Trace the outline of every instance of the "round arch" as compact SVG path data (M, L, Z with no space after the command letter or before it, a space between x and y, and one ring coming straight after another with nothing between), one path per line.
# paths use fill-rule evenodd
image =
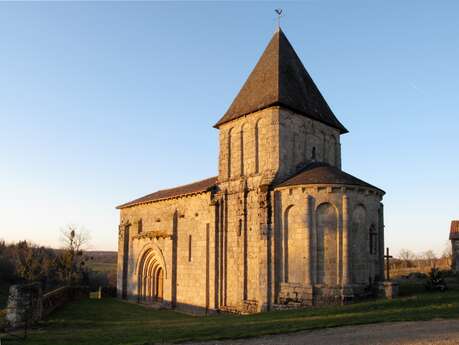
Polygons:
M167 273L164 258L160 249L156 245L150 244L145 246L138 260L136 269L138 278L138 295L139 301L148 302L162 301L163 297L163 293L164 279L167 278Z
M316 225L316 277L315 281L320 284L324 284L330 286L337 285L339 273L337 267L339 254L337 246L338 242L338 216L337 207L333 204L329 202L323 202L317 206L315 213Z

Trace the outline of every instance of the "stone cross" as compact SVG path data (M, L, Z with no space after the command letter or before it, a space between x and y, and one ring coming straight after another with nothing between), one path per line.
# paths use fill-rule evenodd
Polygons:
M389 280L390 280L390 264L389 260L394 257L390 255L389 254L389 249L387 246L386 251L386 255L384 255L384 257L386 260L386 279Z

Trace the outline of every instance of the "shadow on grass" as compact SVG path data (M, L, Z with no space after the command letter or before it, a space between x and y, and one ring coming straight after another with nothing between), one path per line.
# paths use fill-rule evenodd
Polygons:
M115 299L86 300L71 304L53 314L33 331L27 344L89 344L94 345L105 344L145 344L159 342L176 342L221 339L232 339L331 327L393 321L430 320L436 318L452 318L459 317L459 291L450 291L445 293L425 293L414 296L397 299L392 301L382 300L367 301L340 307L327 307L271 312L247 316L221 315L202 317L191 316L167 310L155 310L132 304L121 302Z

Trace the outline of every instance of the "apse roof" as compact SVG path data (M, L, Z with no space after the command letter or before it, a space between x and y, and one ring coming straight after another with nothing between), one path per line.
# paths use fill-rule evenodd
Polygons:
M382 190L341 170L326 163L315 162L308 165L301 171L275 187L283 187L299 185L325 184L344 185L355 185L375 189L385 193Z

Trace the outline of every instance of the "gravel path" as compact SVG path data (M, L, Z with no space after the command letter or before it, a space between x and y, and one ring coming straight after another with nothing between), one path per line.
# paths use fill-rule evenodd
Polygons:
M335 344L344 345L446 345L459 344L459 320L434 320L432 321L404 322L374 324L370 325L353 326L349 326L310 331L303 331L295 333L267 336L237 340L215 341L188 344L199 345L273 345L331 345Z

